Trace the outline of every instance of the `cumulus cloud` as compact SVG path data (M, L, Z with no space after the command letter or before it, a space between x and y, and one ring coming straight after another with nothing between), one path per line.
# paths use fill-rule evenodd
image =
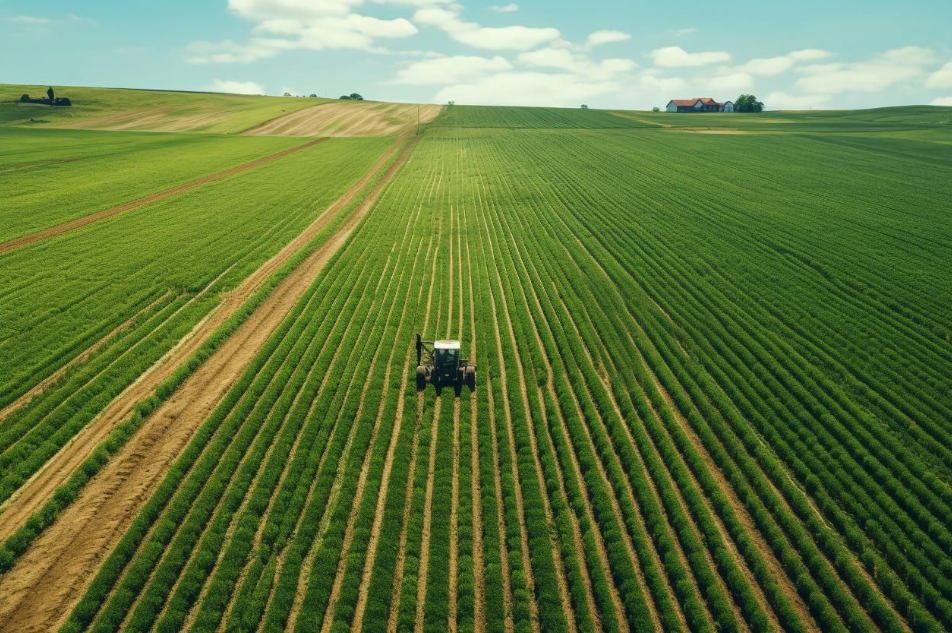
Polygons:
M437 84L452 84L467 80L490 73L508 71L513 68L512 64L500 55L491 58L458 55L446 57L428 59L415 62L398 72L396 79L391 83L400 84L420 85Z
M550 73L529 71L500 73L484 77L472 82L448 86L440 90L435 97L435 101L442 102L453 100L463 103L484 105L501 104L527 106L555 106L572 107L592 98L614 92L621 88L620 82L611 80L603 81L592 81L571 73Z
M586 42L586 46L591 47L628 40L632 37L629 34L615 30L600 30L594 32L589 35Z
M749 73L743 72L733 72L728 74L716 75L709 78L706 82L706 86L710 91L717 92L740 92L749 90L753 88L754 82L752 77Z
M378 39L406 38L417 34L417 28L406 18L381 19L357 13L353 9L362 4L364 0L229 0L228 5L231 11L240 17L254 23L253 35L247 43L240 44L230 40L215 43L204 41L195 42L186 48L186 60L192 63L248 63L273 56L282 51L301 49L309 50L352 49L374 52L385 52L377 43ZM378 4L403 4L416 5L438 3L442 0L374 0Z
M940 97L933 100L929 105L940 106L952 106L952 96L947 97Z
M919 77L925 72L923 67L934 59L933 52L912 46L884 52L867 61L846 64L840 63L811 65L799 67L796 71L804 75L793 86L800 92L806 94L835 94L845 92L877 92L899 83Z
M434 96L435 101L456 101L461 103L566 106L576 106L581 102L600 96L617 92L636 79L632 73L638 66L633 60L620 58L592 59L586 49L558 40L543 48L523 52L510 60L500 56L491 57L457 56L416 62L398 73L394 83L445 84Z
M264 89L260 84L250 81L234 81L215 79L206 89L212 92L251 95L259 95L264 94Z
M775 76L791 70L796 65L801 62L819 60L830 56L829 52L817 49L805 49L792 52L786 55L769 58L761 58L752 60L744 64L741 68L744 72L762 76Z
M503 5L493 5L489 7L491 11L499 13L510 13L515 12L519 10L519 6L514 3Z
M940 89L945 88L952 88L952 61L950 61L929 76L926 82L927 87Z
M499 27L484 27L477 23L465 21L460 17L461 5L452 4L445 6L429 6L418 9L413 18L414 23L440 28L454 40L473 47L490 50L528 50L542 44L560 38L559 29L530 27L518 25Z
M671 46L653 50L650 54L655 64L660 67L696 67L731 61L731 55L727 52L719 51L711 52L689 53L679 46Z
M764 102L769 109L774 110L804 110L821 106L827 103L832 98L828 95L791 95L785 92L779 91L767 95Z

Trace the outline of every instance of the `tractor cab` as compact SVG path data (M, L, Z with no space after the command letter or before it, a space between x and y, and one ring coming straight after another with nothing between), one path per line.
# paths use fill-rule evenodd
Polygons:
M463 384L467 384L471 389L475 389L475 376L476 366L461 356L461 345L459 340L447 340L427 341L422 339L421 335L416 334L416 347L418 359L417 370L417 388L423 390L428 382L434 383L438 390L444 385L452 385L456 388L458 393Z
M460 354L460 341L438 340L433 343L434 353L433 351L435 369L441 378L448 378L458 370Z

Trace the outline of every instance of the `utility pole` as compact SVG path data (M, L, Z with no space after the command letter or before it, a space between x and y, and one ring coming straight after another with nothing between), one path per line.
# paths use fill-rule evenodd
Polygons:
M419 135L420 127L420 107L418 103L418 117L416 134L417 136Z

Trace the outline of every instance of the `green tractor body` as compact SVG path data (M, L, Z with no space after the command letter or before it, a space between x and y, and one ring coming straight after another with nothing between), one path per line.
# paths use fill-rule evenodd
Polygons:
M426 341L422 339L421 334L416 334L416 346L418 359L417 368L417 386L419 390L425 389L427 383L433 383L439 389L444 386L452 386L459 392L465 383L471 390L475 389L475 378L476 366L472 364L465 358L461 358L461 345L459 341L449 340Z

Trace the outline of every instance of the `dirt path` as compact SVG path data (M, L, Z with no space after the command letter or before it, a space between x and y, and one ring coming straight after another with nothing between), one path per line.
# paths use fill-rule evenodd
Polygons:
M0 254L94 223L98 221L189 190L242 172L274 161L327 140L326 136L277 153L200 178L108 209L4 242L0 244Z
M256 353L364 217L389 181L413 150L411 142L364 201L332 237L296 267L209 360L164 403L122 449L7 574L0 579L0 592L5 598L0 608L0 632L46 630L63 620L84 591L94 573L210 411L233 384ZM79 464L98 443L90 438L108 435L108 431L129 414L139 400L151 394L155 386L190 356L244 300L301 247L305 246L329 220L367 184L399 147L399 140L352 189L278 254L249 277L191 336L176 356L118 397L94 423L101 433L84 433L85 441L76 442L59 456ZM5 511L4 530L11 515L27 519L73 470L69 469L57 479L40 476L32 483L44 492L22 496Z

